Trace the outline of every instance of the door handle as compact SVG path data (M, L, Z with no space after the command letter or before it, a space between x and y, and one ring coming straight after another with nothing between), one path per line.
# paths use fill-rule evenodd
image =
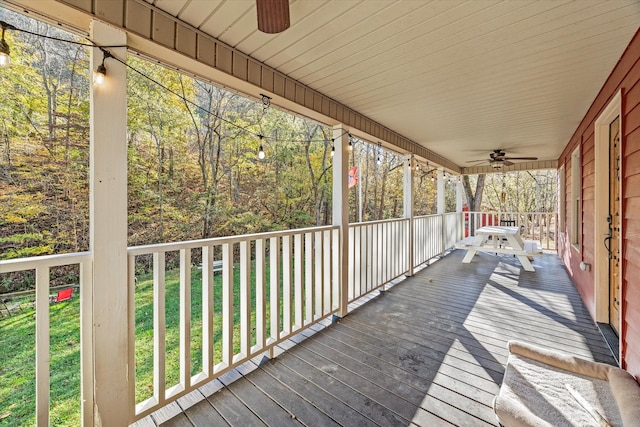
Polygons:
M608 235L610 236L605 237L603 243L608 252L610 258L612 257L612 253L610 247L610 242L612 238L612 236Z

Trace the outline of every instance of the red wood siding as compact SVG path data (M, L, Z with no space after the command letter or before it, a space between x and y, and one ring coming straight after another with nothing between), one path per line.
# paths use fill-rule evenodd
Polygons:
M632 40L565 148L559 160L559 165L565 165L566 183L565 187L567 204L564 234L559 241L559 252L580 294L591 314L595 319L594 286L593 272L583 272L578 268L582 259L592 260L594 255L594 213L595 193L594 140L595 121L617 92L622 89L622 162L623 174L622 189L623 193L622 208L623 228L622 245L623 249L622 276L622 319L621 330L622 352L621 356L622 366L638 379L640 375L640 29ZM570 191L571 187L571 154L579 145L581 149L582 183L582 244L579 252L570 245L571 221Z

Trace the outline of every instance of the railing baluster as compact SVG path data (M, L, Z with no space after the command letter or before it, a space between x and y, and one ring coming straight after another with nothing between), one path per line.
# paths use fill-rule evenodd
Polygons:
M222 292L222 362L220 370L225 369L231 366L233 362L234 345L233 344L233 334L234 324L233 320L234 308L233 277L233 244L229 243L222 244L223 275Z
M303 301L303 284L302 284L304 272L303 261L304 257L303 236L299 233L294 236L294 305L293 309L294 313L294 325L292 330L297 330L303 327L303 323L304 308Z
M81 366L80 370L81 384L81 406L83 426L91 426L94 422L94 404L93 391L94 387L93 366L93 341L92 337L93 311L93 270L91 262L84 261L79 263L80 319L80 348ZM135 265L129 264L129 306L128 317L130 321L134 318L133 305L135 273ZM129 378L135 378L135 355L134 348L135 334L130 332L129 337L130 350L129 355ZM130 402L135 402L135 380L130 380L129 385L129 392ZM129 405L131 409L131 416L135 410L135 405Z
M366 270L367 266L367 248L366 243L367 230L366 225L362 225L360 229L360 244L359 248L360 258L360 278L357 284L357 296L359 297L363 295L363 287L366 282L367 278Z
M341 293L339 288L341 285L341 260L343 255L340 250L342 235L337 227L326 231L328 244L329 244L328 259L331 264L330 269L332 276L332 286L328 291L333 295L332 299L333 303L331 307L331 313L340 310L340 295Z
M202 341L202 370L206 377L213 376L215 363L213 349L214 341L214 327L213 323L214 311L213 301L214 303L213 257L213 246L202 246Z
M308 232L310 233L305 233L305 243L304 247L305 253L305 278L304 282L305 296L305 326L313 322L314 318L313 314L314 306L314 233Z
M292 309L292 257L291 238L288 234L282 237L282 263L283 289L282 293L283 317L283 333L288 336L292 330L292 326L293 320L291 311Z
M280 319L281 315L280 306L280 237L272 237L270 241L270 307L271 315L270 319L271 323L271 338L272 342L277 342L280 337Z
M322 232L315 232L315 287L314 297L315 305L315 319L323 317L323 284L324 280L323 255L324 251L323 244Z
M179 391L185 390L190 387L191 371L191 249L181 249L180 252L180 349L180 382L183 389Z
M333 276L334 271L332 263L332 252L339 252L340 245L332 246L332 237L330 229L323 232L324 248L325 248L324 257L325 279L323 283L324 291L324 306L325 310L323 314L328 314L335 308L334 303L339 304L338 297L339 297L337 293L332 291L334 283L337 284L337 278Z
M135 303L136 283L136 255L128 255L128 297L129 301L128 314L128 323L130 328L129 339L128 371L129 375L129 397L130 401L135 403L136 375L136 369L135 356L136 348L135 319L136 307ZM83 387L90 387L85 394L93 396L93 360L86 360L87 356L83 351L87 347L92 346L93 339L91 330L93 321L91 317L85 317L85 313L81 311L81 325L86 328L86 332L82 332L82 338L89 341L81 346L81 352L83 364L82 372L88 372L87 376L91 376L91 384L85 384L85 375L81 374L83 382ZM93 302L93 286L87 286L88 290L83 289L81 284L81 310L84 308L85 304L90 306ZM87 414L83 415L84 425L89 426L94 424L93 415L89 420ZM130 419L134 419L136 411L136 405L130 405ZM88 298L88 302L84 302L83 298ZM82 399L85 403L85 396L83 393ZM87 369L83 368L87 365ZM93 408L89 411L93 412Z
M166 323L165 298L165 252L154 252L153 257L153 274L154 278L153 291L153 305L154 309L153 313L154 321L154 397L158 404L162 405L166 398L165 390L166 386L165 364L166 352L166 343L165 339Z
M251 297L251 285L250 280L251 276L250 253L250 241L243 241L239 243L240 249L240 334L240 349L241 357L246 357L250 355L251 332L251 309L250 305Z
M266 279L265 246L265 239L256 239L255 246L256 290L256 347L256 352L264 348L266 344Z
M36 377L36 423L40 426L49 426L50 387L49 375L50 363L49 346L50 342L49 287L49 266L36 267L36 300L35 304L36 308Z
M350 244L347 256L349 257L347 262L349 270L349 280L347 296L347 301L353 301L354 295L353 289L355 285L356 281L355 250L356 251L355 245L356 239L356 227L349 227L349 240Z

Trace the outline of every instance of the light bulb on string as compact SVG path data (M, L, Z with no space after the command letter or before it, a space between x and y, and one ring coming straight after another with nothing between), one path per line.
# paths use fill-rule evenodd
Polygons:
M330 152L331 157L333 157L335 153L335 147L332 143L331 154Z
M258 159L262 160L265 159L265 153L263 147L262 140L263 142L264 136L260 134L258 136L260 140L259 148L258 153Z
M102 49L103 55L102 63L98 66L96 70L93 74L93 82L95 86L103 86L105 82L106 78L107 71L104 63L106 58L113 56L107 51Z
M8 44L5 39L5 30L10 29L16 29L13 26L3 21L0 21L0 25L2 29L2 33L0 41L0 68L5 68L11 66L10 52L10 48Z
M103 86L105 81L106 75L106 68L103 64L99 65L94 73L93 77L93 81L94 85L99 86Z
M349 141L348 146L349 152L352 152L353 150L353 145L351 140L351 136L349 134Z

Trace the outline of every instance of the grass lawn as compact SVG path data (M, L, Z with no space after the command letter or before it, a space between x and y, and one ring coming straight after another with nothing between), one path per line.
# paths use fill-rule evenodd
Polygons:
M35 424L35 311L25 298L22 311L10 317L0 318L0 426L30 426ZM71 426L80 425L80 359L79 298L75 295L71 301L50 305L50 393L51 397L50 422L51 426ZM138 277L135 302L136 326L136 403L153 396L153 282L150 273ZM166 273L166 383L169 388L179 381L179 270L171 270ZM191 342L192 375L202 370L202 314L201 271L194 267L192 271L191 303L192 307ZM222 275L216 274L214 278L214 361L221 361ZM239 268L234 270L234 351L239 352L240 338ZM251 300L252 324L255 325L255 291L252 285ZM252 270L251 284L255 283L254 268ZM252 345L255 341L255 330L252 330ZM267 306L269 301L267 288Z

